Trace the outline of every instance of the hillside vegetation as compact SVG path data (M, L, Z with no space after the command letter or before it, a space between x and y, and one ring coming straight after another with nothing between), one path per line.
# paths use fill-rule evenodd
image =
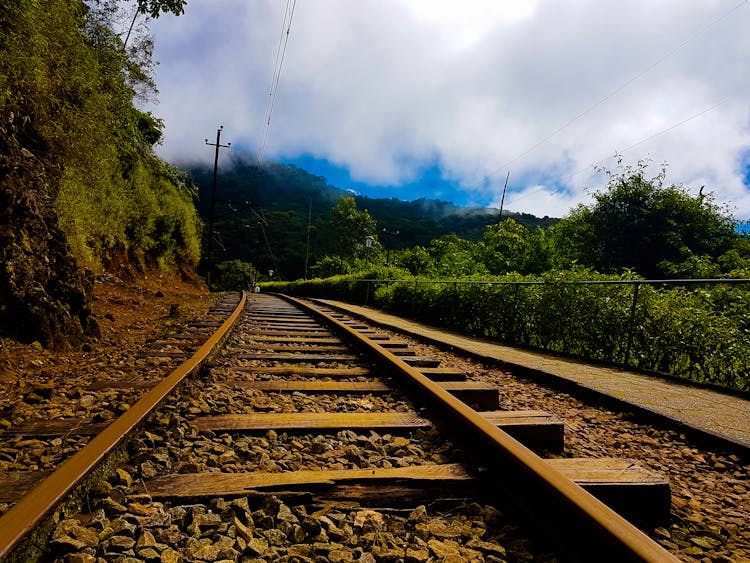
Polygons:
M259 167L250 155L231 151L219 167L216 199L214 261L219 262L238 260L253 264L261 273L273 269L276 276L291 279L304 277L306 257L310 266L328 257L339 254L340 240L332 221L332 210L345 198L353 198L357 208L366 211L375 222L375 230L381 248L393 250L424 246L443 235L452 235L474 241L480 241L487 226L498 221L498 211L493 209L460 207L448 202L424 199L408 202L392 198L369 198L329 185L324 178L313 175L295 166L268 161ZM200 191L200 214L206 224L209 218L213 168L207 165L187 164L186 168L191 174ZM556 219L541 219L529 214L504 212L504 217L510 217L530 229L552 225ZM308 251L308 229L310 234Z
M117 2L106 0L85 3L80 0L0 0L0 143L3 149L0 164L0 249L3 258L0 273L0 331L26 339L60 345L79 342L85 333L96 333L87 311L93 272L137 273L152 267L191 273L199 258L200 223L193 204L193 196L183 174L155 156L153 146L160 141L162 122L136 106L137 99L156 93L149 72L152 64L149 34L140 33L126 46L113 30L113 19L119 15ZM181 2L174 0L139 2L141 10L158 16L160 10L181 11Z

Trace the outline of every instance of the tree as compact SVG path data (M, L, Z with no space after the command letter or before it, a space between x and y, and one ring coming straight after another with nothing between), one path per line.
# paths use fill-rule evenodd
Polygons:
M434 262L427 250L418 245L412 248L396 251L394 258L394 263L408 270L411 274L416 276L421 275L425 275L433 266Z
M497 224L489 226L485 231L483 237L483 260L491 274L504 274L512 272L525 273L540 273L549 269L548 245L545 231L538 227L533 232L510 217Z
M146 15L156 20L162 13L171 13L178 16L183 14L188 0L137 0L137 13ZM110 11L117 9L117 5L123 3L119 0L93 0L93 6L99 9L104 9Z
M439 277L462 277L488 273L486 268L481 258L480 248L478 244L461 238L455 235L444 235L430 242L429 253L434 258L433 274Z
M484 254L484 263L492 274L501 274L522 271L524 267L525 259L528 253L528 241L529 231L523 226L510 218L495 225L489 226L483 234Z
M319 278L324 278L351 273L352 269L351 263L338 256L325 256L315 263L311 268L312 275Z
M50 194L58 215L56 220L78 261L95 269L128 262L138 267L179 265L189 271L197 260L200 225L192 201L188 180L156 156L152 148L161 138L162 121L133 105L139 90L148 90L151 84L149 76L150 50L142 50L137 61L121 50L122 43L111 26L118 5L110 0L86 3L80 0L0 0L0 28L7 32L0 35L0 115L2 123L14 122L12 135L45 166Z
M138 0L138 11L141 13L146 14L155 19L159 17L160 13L171 13L175 15L182 15L184 12L184 8L187 3L187 0Z
M593 194L595 202L590 206L580 205L553 228L558 261L563 267L575 261L605 272L618 272L629 268L647 277L659 277L675 270L670 266L702 255L715 259L731 247L735 223L726 209L714 202L712 194L704 194L702 188L697 196L693 196L682 186L664 186L665 170L652 179L645 176L646 163L640 161L636 167L626 167L616 172L608 172L609 180L605 189Z
M552 244L551 229L547 228L536 227L529 235L527 253L525 264L522 273L531 274L540 274L549 270L552 268L552 259L553 251Z
M259 279L259 274L256 268L250 263L235 259L236 260L222 262L217 265L219 272L219 279L216 284L216 288L221 291L246 290Z
M358 210L354 197L343 197L340 201L331 211L331 221L333 228L337 235L337 249L340 256L347 258L365 257L376 252L375 246L377 242L376 229L377 225L375 220L370 215L367 210Z

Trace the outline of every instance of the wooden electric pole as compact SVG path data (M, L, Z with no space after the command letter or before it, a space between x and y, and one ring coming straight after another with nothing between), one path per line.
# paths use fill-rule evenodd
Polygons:
M501 200L499 218L499 223L501 223L503 219L502 216L505 196L509 179L510 171L508 171L506 178Z
M308 278L308 265L309 261L310 241L312 225L311 224L312 201L310 198L309 202L308 223L307 229L306 246L305 262L304 273L304 279L307 280Z
M216 143L209 143L207 138L204 144L215 147L215 157L213 171L212 192L209 219L208 239L207 243L206 260L207 273L206 274L207 282L210 291L211 271L213 266L212 257L212 252L214 232L214 219L216 195L218 161L220 148L231 148L231 142L224 145L221 144L221 133L223 129L223 125L217 129Z

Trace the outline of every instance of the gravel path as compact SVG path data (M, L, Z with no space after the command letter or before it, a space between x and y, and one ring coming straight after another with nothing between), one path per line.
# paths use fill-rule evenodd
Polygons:
M97 423L111 421L129 408L146 389L123 389L107 388L106 381L119 382L136 379L142 382L158 381L178 365L180 359L157 355L161 352L174 352L179 349L165 341L169 335L183 332L192 318L205 318L209 308L220 298L216 295L210 295L191 285L173 279L168 287L160 282L155 290L151 285L127 284L111 275L97 279L93 305L95 316L101 327L102 336L84 345L82 349L63 353L54 353L43 349L36 343L29 345L0 338L0 431L25 423L43 421L75 420ZM50 472L88 443L91 437L74 435L45 438L9 434L0 436L0 474L9 475L18 472ZM6 513L11 504L0 501L0 515Z

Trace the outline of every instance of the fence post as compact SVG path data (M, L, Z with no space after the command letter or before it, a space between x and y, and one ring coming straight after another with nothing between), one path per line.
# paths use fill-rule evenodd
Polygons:
M633 297L631 305L630 317L628 327L628 333L626 346L624 359L624 363L626 366L630 364L630 355L634 334L635 313L636 313L637 302L640 284L636 282L634 285Z
M510 325L510 338L511 342L518 343L519 339L516 333L516 320L518 308L518 292L519 284L514 282L513 300L511 316Z
M416 297L418 290L418 280L415 279L414 284L414 297L411 301L410 315L416 315L417 308L416 305Z

